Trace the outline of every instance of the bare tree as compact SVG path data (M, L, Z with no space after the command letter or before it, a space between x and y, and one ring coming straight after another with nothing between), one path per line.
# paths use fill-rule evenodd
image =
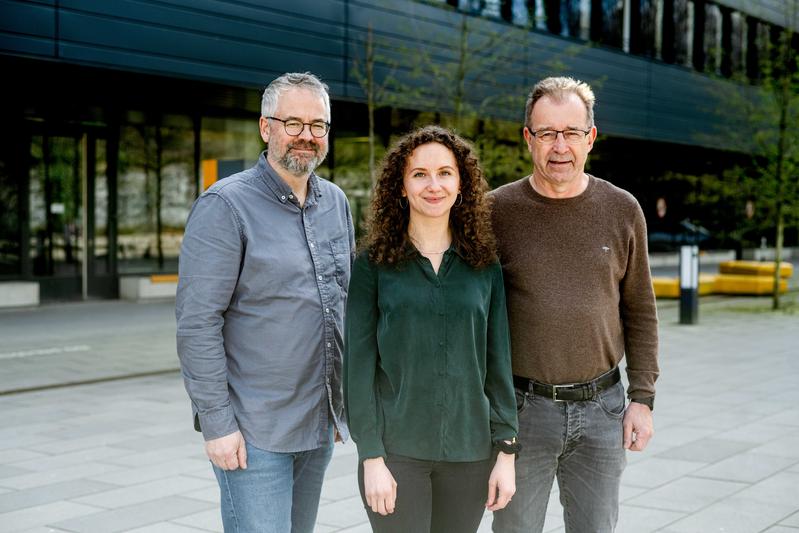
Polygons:
M747 70L756 74L756 85L751 85L741 78L735 83L727 82L711 84L712 99L719 103L716 112L724 126L716 133L729 147L752 153L751 166L736 169L741 205L745 201L756 206L753 222L764 230L773 228L775 249L772 306L775 310L780 308L779 282L786 224L796 221L799 214L799 87L799 58L797 54L796 33L799 11L799 0L787 0L782 3L784 27L762 32L758 48L747 54L749 58L757 58L756 64L749 65Z

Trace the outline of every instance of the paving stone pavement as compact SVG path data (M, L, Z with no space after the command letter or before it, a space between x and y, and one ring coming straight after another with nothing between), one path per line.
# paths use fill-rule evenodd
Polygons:
M216 483L203 453L200 435L192 431L189 406L176 365L172 303L92 302L46 306L32 311L0 311L0 532L109 532L166 533L221 531ZM799 533L799 410L799 306L793 293L792 313L770 313L767 299L703 298L698 326L678 326L676 302L659 304L662 368L655 414L656 436L644 453L630 453L623 480L619 532L652 532ZM324 483L316 533L370 531L357 491L355 447L350 443L337 446ZM544 530L548 532L564 532L557 492L553 490ZM487 513L480 531L490 532L491 515Z

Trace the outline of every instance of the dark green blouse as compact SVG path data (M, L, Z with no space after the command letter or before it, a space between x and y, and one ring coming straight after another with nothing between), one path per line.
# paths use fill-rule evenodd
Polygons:
M509 337L502 272L498 263L478 270L470 266L451 248L445 253L437 275L428 259L415 252L399 267L385 267L372 264L365 253L359 255L353 266L346 313L344 375L345 403L351 434L357 445L360 460L394 454L425 460L460 462L484 460L490 457L493 439L510 439L517 434L518 426L511 370Z

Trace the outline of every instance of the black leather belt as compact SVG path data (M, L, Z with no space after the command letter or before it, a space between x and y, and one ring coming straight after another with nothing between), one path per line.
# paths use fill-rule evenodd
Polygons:
M600 376L593 381L582 383L558 385L553 385L537 382L531 379L513 375L514 386L521 390L549 398L555 401L584 401L592 399L600 392L611 387L620 381L620 372L617 366L616 368Z

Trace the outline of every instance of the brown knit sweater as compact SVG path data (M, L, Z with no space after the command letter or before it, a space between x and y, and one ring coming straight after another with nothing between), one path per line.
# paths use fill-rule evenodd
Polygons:
M658 374L657 352L658 344L656 307L649 269L645 220L640 206L632 195L603 180L590 176L587 188L580 196L566 199L550 199L535 192L527 177L492 191L493 205L492 218L505 280L511 337L513 374L552 384L562 384L589 381L617 365L626 354L630 399L653 398Z

